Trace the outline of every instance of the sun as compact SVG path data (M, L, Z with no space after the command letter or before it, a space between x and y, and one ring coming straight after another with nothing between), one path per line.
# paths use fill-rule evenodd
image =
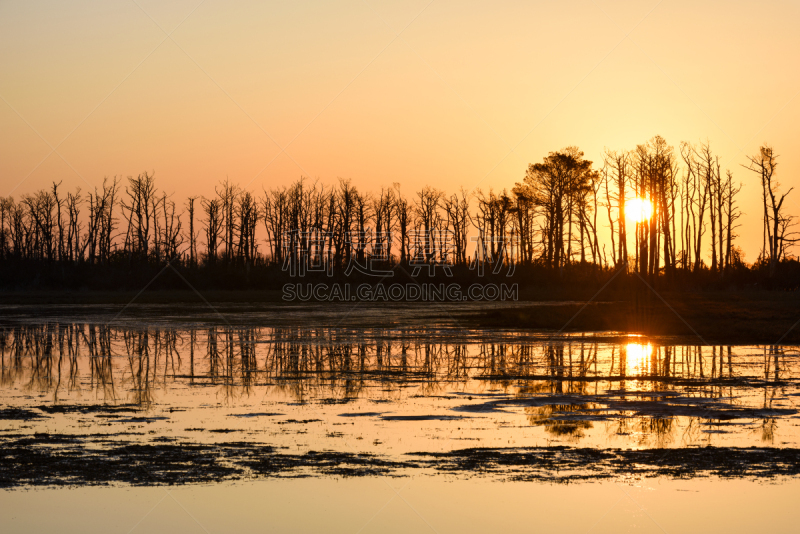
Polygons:
M638 223L640 223L648 220L652 214L653 210L652 204L649 200L642 198L635 198L625 203L625 213L628 220Z

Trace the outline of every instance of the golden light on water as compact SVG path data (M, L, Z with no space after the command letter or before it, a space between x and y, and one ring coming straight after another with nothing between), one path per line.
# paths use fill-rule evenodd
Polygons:
M628 374L633 374L640 373L648 368L650 358L654 348L649 344L630 343L626 345L626 366Z
M649 200L642 198L635 198L625 203L625 214L627 219L633 222L640 223L648 220L652 214L653 210L652 204Z

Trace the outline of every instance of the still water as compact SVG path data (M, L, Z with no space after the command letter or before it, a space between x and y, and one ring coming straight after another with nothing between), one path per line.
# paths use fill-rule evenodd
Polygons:
M779 504L798 493L798 352L796 347L703 345L696 339L649 339L610 332L566 335L465 327L455 311L367 307L348 313L325 307L242 306L4 307L0 327L0 438L3 448L0 507L13 530L50 529L36 510L44 501L65 508L67 531L106 531L104 518L119 525L118 532L170 530L173 520L199 531L468 531L541 529L567 531L640 530L644 531L741 530L748 524L731 510L746 491L749 511L780 530L796 525L797 514ZM247 512L234 512L246 502L260 503Z

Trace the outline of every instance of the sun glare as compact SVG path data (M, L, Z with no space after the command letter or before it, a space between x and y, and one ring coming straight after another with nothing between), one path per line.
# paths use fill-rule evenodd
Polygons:
M640 223L648 220L652 214L652 205L649 200L641 198L635 198L625 203L625 213L628 220L638 223Z
M627 363L626 367L629 374L635 374L645 371L648 367L648 363L653 351L652 345L635 343L630 343L626 345L626 353Z

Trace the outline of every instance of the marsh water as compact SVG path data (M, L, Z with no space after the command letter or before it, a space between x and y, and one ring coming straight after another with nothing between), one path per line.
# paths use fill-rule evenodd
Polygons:
M464 308L363 305L353 309L322 306L188 304L111 306L4 306L0 312L0 439L3 459L1 473L3 513L32 509L38 501L67 502L84 493L96 503L120 494L133 509L173 505L178 518L199 531L222 520L199 502L220 502L237 493L244 501L269 496L270 518L254 516L237 530L321 530L305 508L309 499L350 502L354 516L331 511L327 531L458 531L526 528L554 520L545 512L562 507L553 496L590 502L592 522L574 517L560 524L562 530L639 529L661 531L666 523L685 531L702 527L707 511L684 493L702 492L708 500L747 492L750 509L768 510L785 495L797 495L800 461L799 396L800 364L796 347L704 345L699 339L659 339L608 332L573 334L465 327ZM483 515L465 523L473 501L494 502L503 515L483 524ZM80 514L75 506L75 530L91 530L109 510ZM795 524L798 515L784 510L770 519L778 529ZM44 518L19 512L15 529L31 529ZM675 523L671 506L683 506L688 524ZM736 499L722 500L712 515L723 516ZM143 530L169 530L166 520ZM543 515L531 520L532 499ZM144 526L132 519L121 531Z

